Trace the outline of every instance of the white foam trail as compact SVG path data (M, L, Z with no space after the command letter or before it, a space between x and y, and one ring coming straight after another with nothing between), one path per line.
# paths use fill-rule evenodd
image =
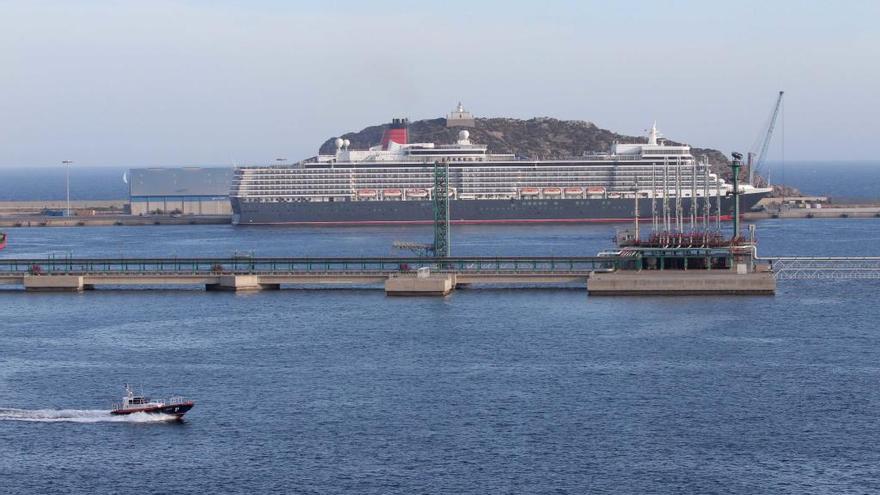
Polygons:
M30 410L22 409L0 408L0 421L52 422L95 423L108 422L150 423L171 421L176 419L174 415L158 414L136 413L126 415L111 415L109 410L83 410L63 409L59 410L51 409Z

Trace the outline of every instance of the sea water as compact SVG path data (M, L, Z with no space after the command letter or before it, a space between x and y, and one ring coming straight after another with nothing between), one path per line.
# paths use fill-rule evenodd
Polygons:
M288 290L243 294L179 290L98 290L80 294L27 294L19 290L0 290L0 493L593 493L875 493L880 491L880 336L877 305L878 281L780 281L776 296L660 297L589 297L583 289L506 290L484 289L460 290L445 298L389 298L380 290ZM389 247L394 240L429 241L430 228L241 228L230 226L13 228L3 257L94 256L227 256L236 251L268 256L400 255ZM610 247L616 226L569 225L561 226L454 226L453 253L463 255L590 255ZM880 219L770 219L757 224L762 255L880 255ZM106 413L126 382L159 396L185 395L197 403L184 422L113 420Z

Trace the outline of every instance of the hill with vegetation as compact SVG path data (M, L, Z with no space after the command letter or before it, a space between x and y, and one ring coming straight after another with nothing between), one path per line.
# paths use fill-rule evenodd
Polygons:
M486 144L490 153L512 153L521 158L540 159L557 159L582 155L587 152L608 152L614 142L627 143L645 143L645 137L623 135L601 128L590 122L574 120L562 120L546 117L528 119L500 118L475 118L475 128L469 128L471 142ZM461 128L447 128L445 118L412 121L409 125L409 142L431 142L439 144L450 144L455 142ZM383 133L389 124L369 126L357 132L349 132L338 137L350 140L353 149L365 149L379 143ZM726 178L730 177L729 161L721 151L707 148L691 147L694 157L706 156L713 170ZM333 154L335 136L322 143L320 154ZM666 140L669 145L681 144L671 140Z

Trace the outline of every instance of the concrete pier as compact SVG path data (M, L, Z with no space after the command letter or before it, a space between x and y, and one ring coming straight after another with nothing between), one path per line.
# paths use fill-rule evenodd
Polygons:
M738 273L731 270L715 270L669 271L633 271L595 272L588 278L587 287L589 295L708 295L712 294L773 295L776 289L776 280L771 272Z
M31 292L80 292L84 290L85 286L83 276L64 275L60 276L25 275L22 280L25 290Z
M211 291L253 291L278 289L282 286L367 285L383 284L388 296L442 296L451 293L457 286L482 285L501 285L525 287L585 284L590 295L690 295L713 294L775 294L776 280L773 272L761 271L743 273L736 270L645 270L639 271L619 270L568 274L433 273L426 277L420 277L413 273L399 273L379 274L375 273L293 274L224 274L220 275L176 274L108 274L104 275L40 274L0 275L0 284L19 285L32 292L77 292L98 287L153 286L202 286Z
M76 292L95 288L122 289L127 287L204 288L211 291L255 291L268 289L349 286L381 288L390 296L447 295L458 287L502 286L519 289L546 287L582 287L596 295L667 294L774 294L777 272L769 258L751 266L739 254L728 260L715 253L687 253L687 268L669 268L678 257L652 251L642 259L631 257L450 257L441 259L419 258L160 258L126 259L99 258L0 259L0 285L17 286L30 291L63 291ZM779 258L779 267L803 272L809 268L843 276L858 270L875 275L880 269L880 260L876 259L851 259ZM667 266L664 270L638 267L643 266ZM715 268L722 260L728 268Z
M256 291L270 289L279 289L281 284L275 283L261 283L260 277L256 275L224 275L217 277L217 282L205 283L206 290L213 291Z
M444 296L449 294L454 289L456 284L455 275L447 274L438 274L425 277L411 276L392 276L385 280L385 291L388 296Z

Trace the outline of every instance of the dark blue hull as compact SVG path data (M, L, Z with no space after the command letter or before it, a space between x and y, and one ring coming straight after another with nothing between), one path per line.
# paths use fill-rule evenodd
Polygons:
M130 408L132 409L116 409L110 412L114 415L126 415L138 413L153 414L160 414L174 416L177 420L181 419L188 411L194 407L194 402L181 402L183 403L170 404L160 407Z
M433 201L350 201L328 202L266 202L246 201L233 197L232 202L234 223L245 225L285 224L298 225L426 224L433 222ZM450 219L452 223L558 223L581 222L629 222L634 219L635 203L633 198L603 199L465 200L450 200ZM769 193L761 192L740 195L741 212L747 212ZM652 215L651 199L639 199L639 218L650 219ZM722 218L730 218L733 213L733 196L721 197ZM691 198L682 198L684 217L689 218L691 214ZM702 217L704 213L704 202L701 197L697 202L697 216ZM712 197L710 216L717 215L716 200ZM662 210L662 201L657 200L655 206L658 212Z

